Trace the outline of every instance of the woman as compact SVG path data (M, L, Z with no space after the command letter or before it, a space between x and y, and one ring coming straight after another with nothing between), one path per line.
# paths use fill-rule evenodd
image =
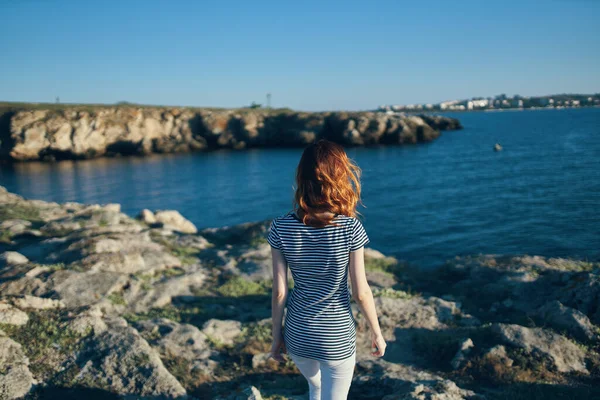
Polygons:
M373 356L384 356L386 345L380 330L371 290L367 282L364 265L364 245L370 242L361 222L356 218L356 207L360 200L360 169L349 159L340 145L325 140L321 140L305 148L297 169L294 210L273 220L267 237L272 248L273 268L272 315L273 323L273 340L271 355L276 361L285 361L281 352L287 352L309 384L310 399L346 399L352 379L356 357L356 337L355 322L351 311L348 278L350 274L353 298L366 318L371 331ZM288 301L288 265L294 280L294 288ZM283 312L287 302L285 329L282 329Z

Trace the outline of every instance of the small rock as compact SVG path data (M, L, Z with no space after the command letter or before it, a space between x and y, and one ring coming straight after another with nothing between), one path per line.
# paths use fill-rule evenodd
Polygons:
M25 264L29 262L27 258L20 253L11 251L8 251L0 254L0 268L8 266L13 266Z
M236 393L229 396L224 399L228 400L261 400L263 399L261 394L259 390L255 387L251 386L246 388L240 393Z
M462 342L459 349L454 357L451 362L452 367L455 371L460 368L466 360L469 353L474 346L473 341L469 338Z
M252 367L255 369L265 365L270 359L270 353L266 352L268 353L259 353L254 355L252 359Z
M102 318L103 314L99 308L93 307L79 314L70 322L69 327L72 330L80 334L87 334L90 330L96 335L106 331L107 325Z
M25 325L29 319L28 314L8 304L4 303L0 303L0 323L2 324L19 325L17 326Z
M262 396L260 392L256 387L252 386L249 387L244 390L244 394L248 396L246 400L262 400Z
M155 217L153 212L147 209L143 209L138 216L139 219L149 225L155 224L157 221Z
M50 270L51 269L45 266L40 266L38 265L28 271L25 275L26 277L30 278L34 278L37 276Z
M37 310L45 309L49 309L64 308L64 303L60 300L55 300L47 298L43 298L27 295L24 296L24 297L13 300L13 304L18 307L22 309L39 309Z
M234 343L234 339L241 333L241 322L233 320L227 320L209 319L203 326L202 332L213 339L226 345L231 345Z
M197 229L193 223L183 217L178 211L172 210L167 210L163 211L157 211L155 214L156 221L162 224L166 228L183 233L193 234L197 233Z

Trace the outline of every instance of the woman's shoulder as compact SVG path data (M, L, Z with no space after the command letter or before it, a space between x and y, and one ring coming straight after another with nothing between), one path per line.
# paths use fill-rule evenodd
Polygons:
M293 220L294 218L294 212L292 211L288 211L288 212L281 214L277 216L272 219L272 223L276 224L287 220Z
M360 219L354 216L349 216L341 214L337 214L335 218L339 218L341 220L346 221L353 224L360 222Z

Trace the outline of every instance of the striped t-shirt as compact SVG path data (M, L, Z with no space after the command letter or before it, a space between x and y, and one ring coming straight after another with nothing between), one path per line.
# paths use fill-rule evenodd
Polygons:
M356 348L356 335L355 324L350 305L350 293L348 287L348 269L350 252L359 249L370 241L362 224L358 219L337 214L333 221L336 225L330 224L321 228L307 226L292 212L272 220L268 240L269 244L283 253L294 280L294 287L287 301L287 310L283 330L283 336L286 347L292 354L308 358L327 361L344 359L352 356Z

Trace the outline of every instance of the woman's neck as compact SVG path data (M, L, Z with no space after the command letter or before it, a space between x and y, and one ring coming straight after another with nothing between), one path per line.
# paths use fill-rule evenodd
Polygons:
M321 211L314 213L315 216L319 217L332 218L333 218L338 215L337 214L330 211ZM303 210L301 209L300 209L296 211L296 215L301 219L303 218L305 214Z

